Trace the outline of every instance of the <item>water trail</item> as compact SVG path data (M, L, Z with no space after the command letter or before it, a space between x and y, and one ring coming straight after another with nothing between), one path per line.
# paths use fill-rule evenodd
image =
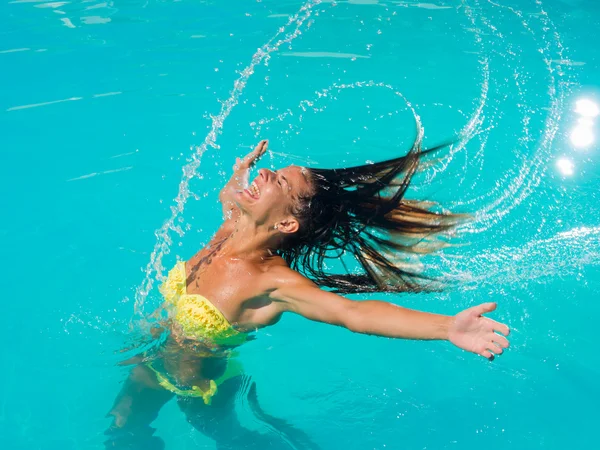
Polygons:
M566 94L565 89L565 84L562 80L564 72L555 70L550 61L551 59L564 59L564 49L554 25L543 8L541 0L536 0L540 13L539 17L542 22L542 29L544 45L538 49L546 66L549 82L548 86L549 110L543 128L543 132L540 142L530 158L525 158L517 176L495 201L486 205L484 209L479 212L478 219L481 224L477 231L483 231L500 220L529 196L540 183L542 178L546 171L552 143L556 134L561 117ZM556 48L556 58L550 56L553 44ZM510 8L519 18L523 18L522 13ZM522 20L526 29L533 34L526 21ZM527 121L525 117L524 121L524 131L527 135ZM552 40L547 36L551 34Z
M537 51L525 53L518 42L512 41L510 35L503 33L499 24L494 23L484 16L484 8L479 0L463 0L461 8L473 28L476 44L479 48L482 78L481 93L475 108L460 133L461 138L439 165L427 173L429 182L446 170L456 155L465 152L465 163L458 185L464 184L468 174L475 176L461 192L468 195L450 205L454 209L467 206L472 210L478 210L475 221L466 227L467 232L480 233L497 224L536 190L545 175L551 155L551 147L556 135L564 106L570 74L568 66L563 69L554 67L552 61L565 61L564 50L560 37L544 8L541 0L533 1L538 12L536 19L527 20L522 12L515 8L487 0L487 4L494 8L504 9L518 20L518 24L532 40ZM492 67L496 65L507 66L511 73L510 79L516 91L516 100L514 104L519 113L521 128L515 130L513 142L498 144L504 148L512 146L513 163L510 168L496 176L496 184L479 195L475 187L483 178L485 152L490 150L492 131L505 115L503 106L507 104L506 83L500 76L493 76ZM264 118L251 125L258 137L263 126L275 121L283 121L292 116L301 124L303 118L302 114L312 107L314 114L325 110L316 106L323 99L336 100L336 93L348 88L383 87L400 94L388 84L370 81L342 85L336 84L317 92L316 99L302 101L298 106L300 114L295 113L290 109L272 118ZM546 79L548 112L539 124L539 135L533 135L535 112L528 98L528 92L539 77L523 62L533 54L540 55L536 59L544 64L546 70L542 72ZM476 136L479 140L479 145L473 156L469 158L467 146ZM416 118L417 113L412 105L404 98ZM493 40L484 39L484 30ZM491 84L494 89L494 95L490 96ZM469 198L468 193L475 194Z
M393 85L372 81L359 81L352 83L335 83L315 93L316 97L311 100L303 100L295 107L301 111L297 114L290 108L283 112L272 118L263 118L255 122L249 123L255 133L255 137L260 136L264 126L276 121L283 121L290 117L294 117L299 123L303 121L304 115L311 107L314 114L325 111L325 107L317 107L321 101L330 100L335 101L340 93L347 89L381 88L389 90L395 95L400 97L412 114L415 121L416 129L420 130L422 127L421 119L412 103L399 91L392 86Z
M472 192L476 191L477 182L481 180L481 175L484 169L485 151L492 131L504 115L499 98L503 97L505 85L497 79L491 79L491 68L494 64L494 54L502 57L504 64L517 58L517 54L513 51L511 42L506 42L507 38L486 18L481 13L482 8L477 0L472 8L467 2L463 0L464 11L472 26L470 30L474 32L476 42L480 49L479 53L484 55L481 61L484 73L484 78L487 84L485 92L477 112L478 121L474 123L470 137L478 136L480 140L479 148L471 160L475 168L466 167L460 180L461 186L469 172L475 172L476 179L465 187ZM478 203L486 202L497 197L502 185L498 182L495 187L473 198L467 199L462 198L449 206L454 209L467 205L471 206ZM518 68L513 70L513 75L518 93L518 109L523 110L527 104L523 88L517 80L521 75ZM480 26L479 22L507 48L502 51L495 50L488 40L482 38L483 31ZM471 139L464 139L454 153L456 153L464 148ZM493 84L495 96L488 98L490 80ZM482 129L484 121L489 125ZM523 122L528 124L528 119L524 118ZM464 189L461 194L466 194ZM528 135L528 129L524 133ZM488 44L489 48L484 44Z
M583 267L600 266L600 227L580 227L567 231L558 233L553 237L531 241L522 246L504 246L475 254L447 255L440 255L441 267L448 279L459 283L462 290L473 290L488 286L499 287L518 284L521 289L525 283L533 281L542 282L547 279L566 276L579 275Z
M504 114L501 108L505 85L501 80L492 78L490 65L496 63L499 57L504 65L507 59L512 66L512 77L518 97L516 106L520 113L522 127L516 138L515 151L520 166L509 170L501 176L495 186L482 194L455 202L454 207L469 205L479 210L476 223L469 226L469 232L481 232L498 222L531 194L539 184L545 171L551 144L556 134L565 94L550 61L554 59L564 59L562 43L542 7L541 1L535 1L539 9L544 45L536 45L547 70L549 86L548 91L550 111L547 115L538 145L531 156L527 156L527 147L534 141L530 125L532 112L526 97L526 83L531 77L522 67L522 53L492 22L482 15L482 6L478 0L471 2L464 0L461 8L473 27L476 43L480 50L480 61L482 74L481 93L476 107L460 133L460 140L438 166L428 173L429 182L446 170L456 155L467 150L467 146L475 137L479 137L479 148L470 160L465 157L465 166L458 184L463 185L468 172L476 171L476 181L481 179L486 145L490 142L490 133ZM322 98L336 99L330 95L332 90L357 87L385 87L397 92L388 85L371 81L340 85L333 85L317 93L317 99L304 101L298 106L304 111ZM521 12L511 7L505 7L519 18L519 23L537 44L538 37ZM258 136L263 126L275 120L282 121L294 113L290 109L271 119L264 119L252 124ZM496 44L502 46L499 50L486 47L492 45L484 41L482 27L497 39ZM490 103L490 82L495 84L496 94ZM555 47L556 58L548 57ZM475 192L475 183L471 182L470 192ZM493 7L504 7L489 0ZM552 33L552 42L546 35ZM298 122L302 121L301 113L297 118ZM484 122L490 125L483 129ZM314 112L323 111L315 107Z
M218 148L216 141L222 130L224 122L236 105L249 79L253 74L257 65L268 62L271 54L279 49L281 45L290 43L301 34L301 28L311 15L311 10L322 1L320 0L310 0L302 5L298 12L290 16L286 24L278 29L277 33L265 44L254 53L248 66L240 72L239 77L235 80L229 98L222 102L221 110L217 116L213 116L211 128L201 145L195 146L189 162L182 168L183 174L175 200L175 204L171 207L171 216L166 220L161 228L155 232L156 242L145 270L145 277L136 290L134 308L134 317L140 318L144 317L144 306L147 298L154 284L155 278L161 280L163 271L162 260L165 255L169 254L172 243L171 232L174 232L181 236L185 233L176 222L179 217L183 212L187 201L191 194L189 190L190 181L197 175L197 171L200 166L202 154L210 147Z
M464 127L459 134L459 141L456 145L452 147L447 157L442 160L439 165L432 170L427 182L432 182L438 174L443 173L447 168L453 159L459 152L466 151L467 144L477 135L483 135L478 153L483 155L483 151L489 130L482 130L481 128L484 122L483 112L488 100L490 79L490 61L484 50L483 40L480 31L476 26L474 14L470 6L463 0L463 9L468 19L475 28L475 41L480 50L482 56L479 61L482 68L482 73L481 92L477 106ZM459 184L463 182L467 171L465 169Z
M546 69L548 80L548 113L544 122L540 139L534 139L530 133L531 112L528 108L524 87L527 78L519 67L513 68L513 77L519 96L518 108L523 115L521 135L517 140L517 151L523 155L520 159L523 164L515 171L509 171L508 176L500 177L494 188L484 194L473 198L457 202L455 206L473 205L485 202L477 214L477 221L468 231L476 233L484 231L500 221L517 206L530 196L539 185L547 169L547 162L551 154L551 145L556 135L564 106L568 74L561 70L555 70L551 61L555 59L564 60L564 48L554 25L543 8L541 0L536 0L535 3L539 10L538 18L541 22L542 45L536 45ZM488 1L492 6L508 10L518 18L521 25L537 44L539 37L523 16L522 12L512 7L501 5L489 0ZM472 10L464 0L465 11L472 16L473 20L477 19L486 27L489 32L503 42L507 39L492 23L481 14L474 16ZM519 60L510 41L503 55L503 61L515 61L520 67ZM528 157L525 151L530 143L535 140L540 142ZM474 1L475 9L481 11L480 2Z
M523 116L521 133L517 138L517 152L522 155L519 168L510 170L501 176L494 187L483 194L455 202L454 207L479 205L475 223L468 230L473 233L481 232L496 224L532 193L539 184L546 170L550 148L557 131L565 96L564 71L554 69L551 60L564 60L564 50L557 32L544 9L541 0L534 0L538 8L544 45L536 46L547 68L549 108L539 143L530 157L526 155L527 145L534 140L530 133L530 119L523 84L527 81L519 67L513 67L513 77L519 100L519 111ZM241 72L228 99L223 102L220 113L212 118L212 126L202 145L195 147L190 161L183 168L183 175L175 202L171 209L171 216L156 233L157 241L146 269L144 279L136 291L134 310L137 315L143 315L143 306L156 278L162 279L162 258L169 253L172 242L170 233L185 234L177 222L183 212L186 202L190 195L189 182L197 173L202 155L208 147L218 148L216 141L222 129L224 121L237 104L239 97L258 64L267 63L271 53L285 43L289 43L299 35L302 26L311 15L311 10L319 1L305 3L296 14L290 17L286 25L280 28L274 37L254 54L249 65ZM500 80L492 79L491 65L496 61L491 55L499 56L504 63L507 59L518 66L520 60L510 42L504 44L507 39L494 24L482 15L482 7L479 0L463 0L462 9L474 28L476 43L481 50L480 62L482 69L481 93L476 107L461 132L461 140L450 151L439 167L428 174L430 182L438 174L444 172L456 155L466 150L466 145L479 136L479 148L471 158L465 153L465 169L459 182L463 184L468 170L477 169L476 181L480 179L484 163L484 149L490 141L490 134L496 120L502 116L501 101L495 98L490 106L490 83L497 83L496 90L503 86ZM305 112L323 98L336 98L329 94L351 88L379 87L388 89L403 99L415 118L419 130L422 125L414 106L389 84L367 81L345 84L334 84L316 93L316 99L301 101L298 108ZM536 33L519 10L488 0L488 4L496 8L505 8L519 19L521 26L538 42ZM276 120L281 121L295 114L289 109L273 118L250 124L258 135L264 125ZM506 50L499 52L494 49L487 49L480 26L484 27ZM301 121L302 114L293 116ZM484 123L492 124L483 129ZM322 111L314 107L314 112ZM474 192L472 182L470 192Z
M432 181L437 174L444 171L457 153L461 152L474 137L482 133L481 128L484 119L482 114L488 98L490 76L489 61L488 57L484 56L479 60L482 66L483 78L481 85L481 93L476 108L468 118L466 124L459 133L460 139L458 143L452 147L448 155L444 157L440 164L427 173L428 181ZM354 88L378 87L388 89L396 95L401 97L411 111L417 123L417 129L421 127L421 122L416 110L416 105L411 104L402 93L389 84L370 80L344 84L335 84L316 92L316 99L300 101L298 108L305 112L312 106L314 113L322 112L325 108L317 108L314 104L323 99L337 100L331 92L339 92L345 89ZM250 124L255 132L255 138L260 136L263 126L275 121L283 121L290 116L294 116L299 124L303 119L303 113L295 115L291 108L272 118L263 118ZM476 34L476 42L483 49L481 34ZM484 142L479 152L483 153ZM469 12L472 23L475 20ZM470 9L467 4L465 8Z
M299 114L290 108L272 118L263 118L250 124L254 131L256 137L260 136L264 126L276 121L283 121L292 117L299 123L303 121L303 114L311 108L313 113L323 112L325 107L318 107L318 102L325 100L336 101L336 95L345 89L358 88L384 88L401 97L411 111L417 123L417 128L421 127L421 122L414 105L406 99L402 93L389 84L372 81L358 81L353 83L339 84L333 84L328 87L316 92L316 97L310 100L302 100L296 108L302 110ZM483 55L480 59L483 76L481 84L481 92L475 110L467 118L467 122L459 133L460 139L458 143L452 147L448 155L441 161L439 165L427 173L428 181L432 181L438 173L442 173L448 166L455 155L464 150L467 144L476 136L484 134L478 154L482 154L489 130L481 130L484 119L483 112L488 100L490 77L489 58ZM474 25L475 18L469 6L465 5L467 16ZM481 33L476 33L476 41L480 49L484 48Z
M546 171L551 153L551 145L556 135L564 106L568 74L563 70L557 70L551 63L555 60L565 61L563 44L555 27L545 11L541 0L535 0L538 26L525 19L524 14L514 7L499 4L492 0L487 0L487 4L494 8L504 9L518 20L518 24L532 39L538 54L546 69L543 73L547 80L548 112L540 126L539 136L533 136L534 111L527 97L528 89L536 79L531 71L525 69L524 59L531 57L530 53L525 54L518 42L511 41L510 35L503 33L497 24L485 17L482 3L478 0L463 0L461 8L473 27L475 42L479 48L482 77L481 92L477 105L460 134L460 140L438 166L428 172L429 182L446 170L456 155L465 153L465 163L458 182L460 186L464 184L467 176L473 174L474 179L461 192L465 196L451 205L455 210L468 205L470 210L477 210L475 221L466 228L470 233L479 233L498 223L515 208L531 195L539 185ZM500 173L494 186L481 193L477 193L476 186L482 179L485 154L491 144L492 131L505 115L503 105L507 104L505 81L498 76L492 77L492 65L506 65L512 73L510 79L516 90L515 106L519 112L521 128L514 133L515 141L501 144L502 148L513 147L514 162L512 167ZM329 95L331 90L350 87L391 87L383 83L367 82L356 82L345 86L333 85L317 93L319 100ZM282 121L293 114L290 109L271 119L263 119L252 125L258 135L263 125L275 120ZM469 157L467 146L475 137L479 138L479 147L473 156ZM314 101L305 100L299 105L302 110L313 106ZM483 39L484 31L496 40ZM494 95L490 96L490 82L494 88ZM534 149L530 149L534 142L538 142ZM294 116L301 122L302 116Z

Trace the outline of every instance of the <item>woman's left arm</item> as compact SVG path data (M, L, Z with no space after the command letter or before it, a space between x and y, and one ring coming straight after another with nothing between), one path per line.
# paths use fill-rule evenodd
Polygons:
M509 347L506 337L509 333L508 327L483 316L484 313L494 311L496 303L486 303L465 310L454 316L448 316L423 312L405 308L386 302L373 300L363 301L353 301L333 293L322 290L309 280L298 274L290 275L269 295L283 305L283 310L291 311L313 320L341 326L355 332L395 338L422 340L448 340L458 347L491 359L494 354L501 354L504 348Z

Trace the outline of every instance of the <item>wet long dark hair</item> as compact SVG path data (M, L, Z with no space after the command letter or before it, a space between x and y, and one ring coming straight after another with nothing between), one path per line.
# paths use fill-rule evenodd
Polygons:
M411 149L405 156L377 163L338 169L307 169L312 188L310 195L299 198L292 212L300 223L299 231L289 238L279 253L289 265L321 286L339 293L392 292L415 292L436 290L440 285L420 270L417 255L432 252L448 245L443 238L453 227L469 218L465 215L431 211L436 203L407 200L404 196L423 157L447 147L449 143L425 150L421 150L421 139L419 135ZM327 260L338 260L346 273L332 273L327 267ZM344 255L350 253L359 264L356 269L349 268Z

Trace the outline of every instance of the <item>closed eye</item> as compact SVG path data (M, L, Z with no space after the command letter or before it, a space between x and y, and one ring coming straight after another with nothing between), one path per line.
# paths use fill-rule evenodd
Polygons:
M283 188L283 185L281 181L282 180L285 182L288 189L289 190L291 190L291 188L288 181L285 176L281 175L280 173L276 172L278 176L277 179L278 184Z

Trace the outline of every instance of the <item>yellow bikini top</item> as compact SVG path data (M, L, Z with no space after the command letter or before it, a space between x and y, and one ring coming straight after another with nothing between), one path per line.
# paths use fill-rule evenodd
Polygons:
M185 262L178 262L168 274L166 281L161 285L159 289L167 304L174 307L174 318L181 328L186 338L202 341L208 340L218 345L236 346L248 340L248 335L235 330L229 322L217 308L207 299L199 294L187 294L186 271Z

